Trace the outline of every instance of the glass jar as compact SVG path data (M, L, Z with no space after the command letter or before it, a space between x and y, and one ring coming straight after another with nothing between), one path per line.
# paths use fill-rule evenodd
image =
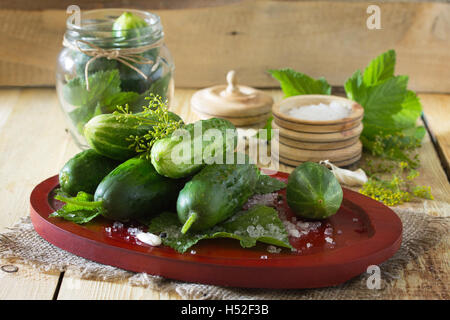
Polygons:
M142 111L142 107L148 104L145 98L152 94L159 95L168 100L169 105L172 99L174 88L173 74L174 70L174 65L169 51L163 43L163 30L159 16L148 12L138 10L110 9L100 9L81 12L79 23L75 16L71 16L67 21L63 44L63 48L58 56L56 72L56 88L60 104L68 122L70 131L76 142L83 149L88 147L83 136L83 126L95 115L114 112L118 105L123 106L127 104L133 113ZM125 11L143 19L147 23L132 29L117 29L114 23Z

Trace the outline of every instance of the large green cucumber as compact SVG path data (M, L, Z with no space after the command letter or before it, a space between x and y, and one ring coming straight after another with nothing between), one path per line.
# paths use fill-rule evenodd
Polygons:
M159 213L164 210L173 210L180 189L183 187L184 181L169 179L158 174L148 159L132 158L120 165L116 168L102 180L97 189L94 196L94 201L101 201L103 209L103 216L111 219L125 221L131 219L146 217Z
M113 114L103 114L94 117L84 126L84 135L89 145L99 153L109 158L124 161L137 155L137 153L134 149L130 148L131 141L129 140L130 136L141 136L145 134L149 131L153 130L153 125L143 124L139 120L134 117L129 117L125 115L121 115L119 120L117 116ZM179 116L169 111L170 119L177 121L182 120ZM147 118L151 120L148 116Z
M236 127L228 120L216 118L206 120L201 120L187 125L182 129L175 132L171 136L156 141L151 150L151 161L158 173L167 177L174 178L178 178L187 177L194 174L203 168L207 161L206 157L213 154L215 150L220 150L225 157L226 152L233 151L237 143ZM205 134L209 129L216 129L223 139L208 139ZM178 135L181 131L185 136ZM223 163L227 159L222 158ZM209 157L210 161L213 158Z
M287 192L287 201L290 208L298 215L305 218L318 219L323 219L335 214L339 209L343 199L343 191L338 181L330 170L316 163L310 162L305 162L296 168L290 175L288 179Z
M189 181L180 192L177 201L177 211L179 220L183 225L182 232L185 233L189 229L197 231L208 229L232 216L236 212L241 209L250 196L252 196L259 177L259 172L254 164L212 164L206 166Z
M61 190L66 193L74 196L81 191L92 194L94 193L98 185L106 175L110 173L114 168L118 166L120 162L108 158L101 155L92 149L88 149L77 154L66 163L59 173L59 181Z

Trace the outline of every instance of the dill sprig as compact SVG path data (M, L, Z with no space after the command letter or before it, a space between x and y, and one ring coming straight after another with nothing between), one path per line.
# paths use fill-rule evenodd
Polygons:
M405 161L397 162L393 164L386 165L384 161L384 166L374 165L370 159L367 163L368 167L369 179L359 191L363 194L383 203L389 206L399 205L405 202L409 202L416 198L433 199L431 192L431 188L428 186L423 186L415 185L414 181L419 175L418 171L411 167L411 164ZM393 171L392 178L387 180L382 179L378 174L388 173L392 173Z
M372 155L389 160L393 160L407 162L411 168L416 168L420 165L417 150L421 145L421 139L414 137L406 137L402 132L398 133L386 134L381 134L376 135L371 143L371 149L370 151Z
M168 103L167 98L164 102L161 97L162 96L151 94L150 96L145 98L150 101L148 106L144 106L142 112L136 113L131 112L128 105L122 106L118 106L116 111L112 114L116 115L116 120L120 122L125 122L133 119L136 123L135 127L147 127L151 128L144 134L140 135L130 135L127 139L130 143L129 148L134 150L143 157L150 160L150 154L153 144L158 140L168 136L183 125L183 120L173 120L170 116L167 105Z

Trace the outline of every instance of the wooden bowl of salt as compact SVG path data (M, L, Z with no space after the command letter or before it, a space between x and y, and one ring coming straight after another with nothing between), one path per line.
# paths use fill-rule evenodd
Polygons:
M282 163L293 166L309 161L329 160L344 167L350 165L361 159L362 145L359 140L362 129L363 109L358 103L342 97L327 95L301 95L284 99L273 106L272 111L274 118L272 127L279 130L279 135L275 141L280 144L276 155Z

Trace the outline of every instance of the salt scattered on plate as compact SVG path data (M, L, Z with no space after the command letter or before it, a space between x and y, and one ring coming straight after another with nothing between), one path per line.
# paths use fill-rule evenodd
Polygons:
M294 108L290 109L287 114L293 117L304 120L317 121L322 121L337 120L345 118L349 116L351 112L351 106L333 100L330 104L321 103L317 105L311 105L301 106Z

